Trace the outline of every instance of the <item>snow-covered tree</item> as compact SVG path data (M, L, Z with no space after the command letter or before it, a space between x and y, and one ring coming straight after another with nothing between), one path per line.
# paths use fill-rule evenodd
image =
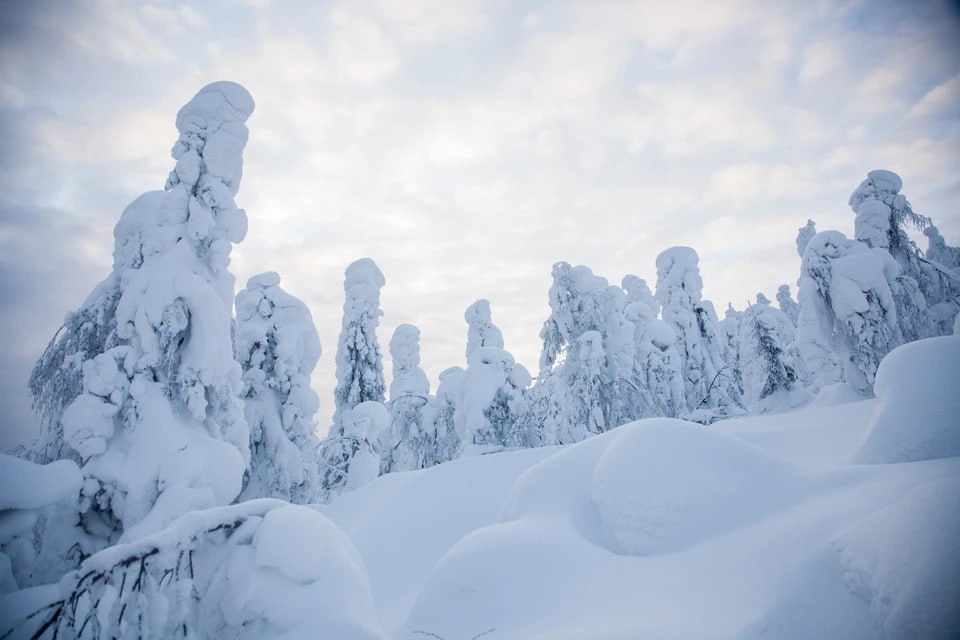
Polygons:
M272 499L261 499L187 513L159 532L100 551L37 598L19 598L17 606L6 609L0 623L5 638L75 638L81 640L108 638L249 638L310 637L334 628L337 639L377 640L385 637L376 623L368 577L355 547L341 530L317 510Z
M503 349L504 345L502 333L492 322L491 311L489 301L481 298L469 306L464 313L464 318L468 325L468 338L466 350L467 362L475 350L481 347L494 347Z
M113 273L97 287L44 352L31 380L36 405L44 415L45 430L37 458L46 459L69 452L83 463L84 476L81 523L88 552L117 538L130 539L160 528L185 511L228 503L238 495L249 460L249 431L243 415L241 369L233 354L231 319L234 279L227 269L232 245L246 236L246 214L234 204L242 173L242 152L247 140L246 120L255 106L247 91L235 83L217 82L202 89L176 116L179 138L172 150L176 163L164 190L145 193L127 207L116 226Z
M884 270L884 252L869 249L864 243L849 239L838 231L826 231L817 234L807 246L802 263L799 294L801 311L798 323L798 347L814 379L816 388L844 380L860 393L870 393L879 362L889 351L902 342L897 320L896 307Z
M784 313L793 326L796 327L797 322L799 315L799 305L791 296L790 288L788 284L781 284L778 289L776 296L780 310Z
M343 316L336 357L335 410L332 431L334 435L342 433L348 412L359 403L369 401L384 403L386 390L381 353L375 332L383 312L379 308L381 288L385 285L385 277L371 258L362 258L350 264L345 271Z
M420 330L411 324L401 324L395 330L389 345L393 368L393 377L390 386L390 400L387 405L391 418L390 430L383 435L388 441L383 444L382 472L401 471L423 468L435 464L436 449L435 426L430 416L424 415L430 403L428 378L420 365Z
M472 354L467 368L460 380L455 401L454 423L461 442L461 452L467 456L510 448L531 446L526 432L515 428L518 418L526 411L526 403L523 392L530 384L531 378L525 367L515 362L513 356L502 349L494 347L479 347Z
M799 376L789 348L794 342L794 326L783 312L760 299L759 294L757 303L749 306L742 314L739 339L740 363L744 388L744 402L754 412L766 412L795 407L809 396L798 386Z
M727 306L724 319L720 321L721 332L725 339L725 347L724 351L727 364L734 377L738 389L742 397L744 389L740 357L740 335L743 313L734 309L731 302Z
M321 344L310 312L304 303L281 288L279 275L271 271L252 277L236 299L236 351L243 370L245 414L250 430L251 462L241 499L271 497L302 504L314 501L319 493L318 460L319 439L315 432L314 416L319 406L318 396L310 387L310 378L321 354Z
M924 234L928 239L928 246L925 257L940 264L950 269L956 270L960 269L960 247L956 247L948 245L936 226L931 225L924 229Z
M647 408L638 414L635 418L656 416L679 417L686 415L684 388L679 354L676 349L676 334L669 325L656 317L659 306L645 280L629 274L622 281L627 303L624 309L624 317L633 325L635 362L634 369L635 393L644 398L648 404Z
M455 421L456 408L463 376L466 371L461 367L455 366L446 369L439 374L439 383L433 403L433 430L436 440L435 462L438 464L460 457L461 440L456 428Z
M354 406L344 417L339 434L331 434L320 443L321 501L328 502L338 495L355 489L377 478L381 468L381 442L385 433L390 430L390 415L383 403L371 401L365 401Z
M928 217L916 213L900 190L902 186L902 180L897 174L884 170L869 171L867 177L850 196L849 203L855 214L855 237L872 248L884 249L894 258L901 268L901 279L910 278L914 279L928 307L960 296L960 275L926 258L908 235L908 229L924 230L932 224ZM907 285L908 290L914 287Z
M699 259L695 251L688 247L673 247L659 254L656 260L658 278L655 295L661 306L662 319L673 328L677 336L677 349L681 357L687 405L692 417L698 421L709 422L724 416L741 414L743 410L741 405L735 377L724 356L725 339L721 334L718 319L711 303L701 299L702 283L698 266Z
M796 238L796 245L798 254L802 259L807 245L812 237L817 234L815 221L811 219L808 219L806 225L798 229L798 234Z

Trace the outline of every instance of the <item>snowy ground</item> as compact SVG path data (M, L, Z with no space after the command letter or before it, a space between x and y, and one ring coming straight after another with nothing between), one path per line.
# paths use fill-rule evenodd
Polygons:
M493 639L782 638L952 637L960 623L950 604L960 602L960 457L896 464L851 465L875 416L879 400L854 401L835 388L802 412L729 420L709 428L662 419L634 423L577 445L466 458L423 471L387 475L322 509L350 536L366 563L381 624L387 634L395 638Z
M655 639L960 638L960 435L960 336L917 341L893 351L879 368L875 400L862 400L847 386L828 387L805 410L730 420L708 426L662 418L634 422L577 444L463 458L421 471L388 474L323 506L302 507L275 500L258 500L186 514L161 532L98 552L60 583L12 592L0 598L0 637L30 637L39 622L18 623L26 614L73 593L78 575L101 575L124 584L119 560L150 552L179 562L185 549L192 549L190 576L200 600L184 597L150 618L151 637L162 637L183 603L200 608L201 616L189 619L199 637L237 638L438 639L609 640ZM0 523L8 526L37 505L20 501L21 484L0 485ZM62 489L36 498L41 504L56 499L80 480L52 464L47 471ZM117 607L101 594L103 625ZM227 522L229 530L207 539Z

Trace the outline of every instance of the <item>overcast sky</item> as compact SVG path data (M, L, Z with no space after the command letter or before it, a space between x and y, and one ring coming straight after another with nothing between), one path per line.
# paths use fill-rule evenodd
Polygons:
M227 78L245 85L257 101L237 204L248 211L249 237L232 254L239 287L254 273L275 269L287 290L307 301L325 349L313 382L321 395L320 430L325 431L332 413L333 359L341 317L343 268L357 257L371 256L386 274L380 342L385 351L395 325L412 322L421 328L423 365L435 388L439 371L463 362L466 333L462 312L476 298L487 297L510 352L535 371L553 262L585 264L614 283L632 272L655 284L655 255L673 244L691 245L700 255L705 292L721 313L729 300L740 309L760 290L772 298L778 284L797 280L796 230L811 216L820 228L853 232L847 197L873 167L898 171L915 210L933 217L950 245L960 242L960 20L955 2L854 2L387 0L329 2L235 1L181 4L89 0L81 3L7 0L0 4L0 325L6 357L0 363L0 446L22 442L38 429L25 386L30 368L63 319L110 270L113 226L125 206L143 191L161 188L170 169L176 111L206 83Z

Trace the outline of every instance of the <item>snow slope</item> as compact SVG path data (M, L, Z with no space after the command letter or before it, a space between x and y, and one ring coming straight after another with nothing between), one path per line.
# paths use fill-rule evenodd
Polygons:
M884 400L845 401L852 396L830 388L807 409L793 413L728 420L708 427L676 420L656 419L633 423L575 445L467 458L422 471L388 475L322 509L352 539L367 566L382 627L397 638L583 639L682 638L865 638L949 637L960 631L960 617L948 603L960 601L960 458L940 458L900 464L852 464ZM915 353L929 347L916 342L901 348L898 376L925 377ZM929 405L950 404L942 390L925 399ZM901 423L901 439L909 440L913 424Z

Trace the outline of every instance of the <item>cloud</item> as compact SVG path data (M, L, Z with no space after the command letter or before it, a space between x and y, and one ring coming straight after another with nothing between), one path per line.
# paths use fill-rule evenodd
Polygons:
M853 229L846 198L869 169L883 166L900 172L916 210L933 213L949 242L960 240L957 125L954 111L960 30L943 5L915 3L909 11L893 3L661 3L569 0L530 7L510 3L360 0L328 3L233 3L226 12L213 5L4 3L0 48L0 193L4 194L0 239L15 257L3 278L18 281L15 306L3 301L0 325L17 336L24 352L3 370L21 377L65 311L73 309L109 266L112 228L124 206L143 191L161 186L171 166L175 111L205 83L224 78L244 83L256 99L238 204L247 209L251 233L232 255L238 283L263 270L280 271L284 288L308 302L326 349L313 381L322 398L321 431L332 413L333 359L340 322L343 270L353 259L371 255L386 273L381 345L403 321L421 326L424 367L433 380L447 366L463 363L465 306L485 296L514 356L535 370L552 262L584 263L613 282L632 272L654 284L654 256L672 244L690 244L700 252L707 296L739 305L796 278L795 230L813 216L821 228ZM2 390L2 410L24 400L11 386Z

